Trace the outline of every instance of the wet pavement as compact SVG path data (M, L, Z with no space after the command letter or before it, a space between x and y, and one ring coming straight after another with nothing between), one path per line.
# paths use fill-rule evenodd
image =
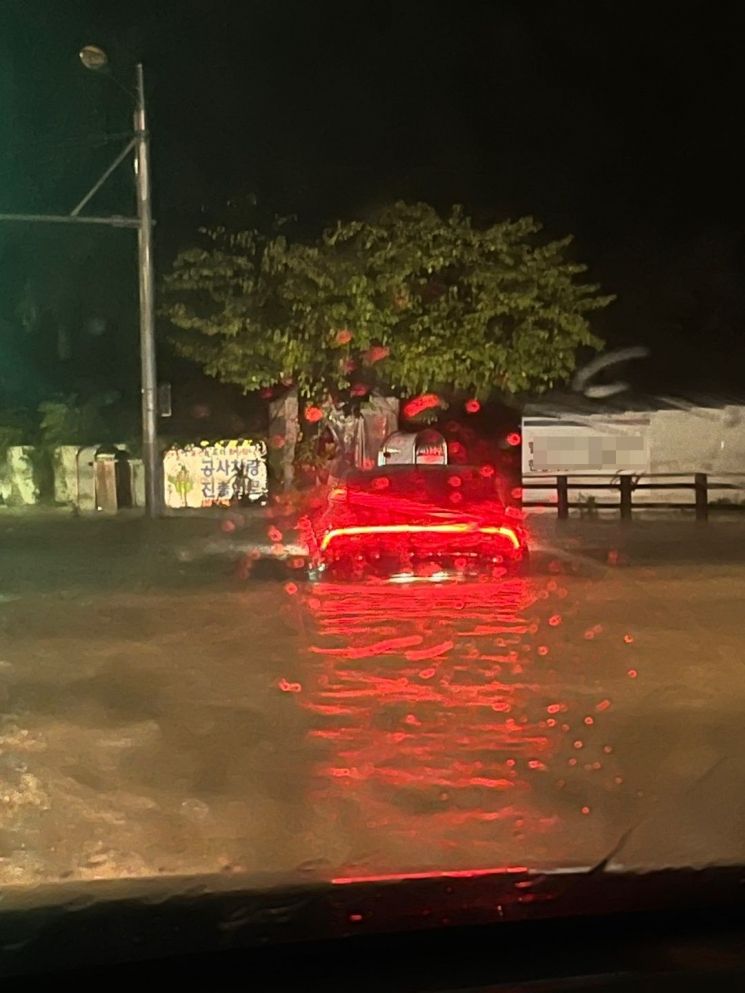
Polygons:
M0 521L0 883L30 884L61 879L294 870L341 878L445 869L594 866L607 856L624 867L745 861L745 814L740 797L745 779L745 522L615 524L535 521L536 562L531 576L497 583L400 587L308 586L297 569L236 563L237 551L267 530L256 517L244 528L213 521ZM225 542L226 555L203 557L204 542Z

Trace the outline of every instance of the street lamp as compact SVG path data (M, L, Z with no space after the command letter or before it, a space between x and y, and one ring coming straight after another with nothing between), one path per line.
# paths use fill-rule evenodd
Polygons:
M146 506L149 516L158 517L161 499L159 452L157 437L157 384L155 338L155 301L153 239L149 144L149 133L147 127L143 66L139 62L136 67L136 82L134 116L134 160L137 194L140 329L142 437L142 453L145 470ZM108 67L108 57L102 49L88 44L79 53L82 64L88 70L99 71Z
M146 507L148 516L155 518L159 515L162 501L162 488L160 484L160 464L157 434L158 409L155 340L155 312L153 234L149 150L149 135L147 127L143 67L139 62L136 67L136 87L134 93L112 77L134 102L134 134L125 147L97 181L68 215L36 214L0 214L0 222L89 224L138 229L138 249L142 418L142 452L145 471ZM85 215L80 213L130 153L134 152L134 164L137 193L137 218L114 215L104 217ZM104 50L89 44L80 51L79 56L84 68L94 71L108 69L108 58Z
M96 71L104 68L108 66L108 57L103 49L94 45L87 45L82 48L79 54L80 59L85 68Z

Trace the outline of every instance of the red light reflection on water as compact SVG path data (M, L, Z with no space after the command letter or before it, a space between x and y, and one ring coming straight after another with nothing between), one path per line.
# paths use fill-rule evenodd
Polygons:
M396 850L409 866L420 855L420 864L434 853L457 862L459 847L472 866L488 861L495 837L502 836L514 849L516 837L553 830L557 818L530 801L535 777L546 776L566 743L560 729L547 724L545 692L530 667L550 663L531 656L535 625L527 615L541 605L537 587L521 577L497 583L445 584L440 586L320 585L305 600L314 624L310 671L306 672L299 704L313 717L310 735L319 748L312 800L317 809L329 811L338 803L355 827L348 828L355 842L363 835L371 845L384 834L386 851ZM364 863L365 870L381 867L372 853ZM421 832L426 832L427 846L416 843Z
M310 749L307 809L313 811L314 836L332 856L338 879L410 877L412 873L490 872L489 866L576 860L580 832L596 835L607 821L615 831L614 805L604 812L605 797L625 783L611 738L617 690L598 684L598 659L609 636L620 641L623 656L612 678L633 685L638 670L629 667L636 649L626 628L608 633L588 609L583 586L561 580L561 567L542 574L491 581L390 584L379 582L306 585L292 582L285 590L301 621L306 647L297 667L278 673L278 687L287 703L305 712Z

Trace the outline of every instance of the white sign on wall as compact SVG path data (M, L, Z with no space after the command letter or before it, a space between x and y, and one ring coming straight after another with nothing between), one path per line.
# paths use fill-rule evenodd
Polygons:
M595 418L586 422L555 419L523 418L523 474L615 474L619 472L645 473L649 471L650 458L649 437L649 418L610 418L605 419Z
M268 493L267 468L267 450L265 441L230 440L171 449L164 456L164 485L166 506L173 509L224 506L247 499L253 502L265 501Z

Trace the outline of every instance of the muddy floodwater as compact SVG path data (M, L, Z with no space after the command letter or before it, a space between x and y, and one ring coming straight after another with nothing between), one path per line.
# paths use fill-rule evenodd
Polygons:
M166 522L165 534L138 526L3 522L0 603L0 883L33 884L65 879L302 869L335 878L446 869L593 865L613 851L616 865L639 866L741 862L745 856L743 802L745 775L745 577L744 526L731 522L632 527L539 528L533 574L499 583L397 587L307 585L299 572L235 571L235 553L203 560L198 549L215 524L200 522L193 534ZM192 544L190 560L174 553Z

